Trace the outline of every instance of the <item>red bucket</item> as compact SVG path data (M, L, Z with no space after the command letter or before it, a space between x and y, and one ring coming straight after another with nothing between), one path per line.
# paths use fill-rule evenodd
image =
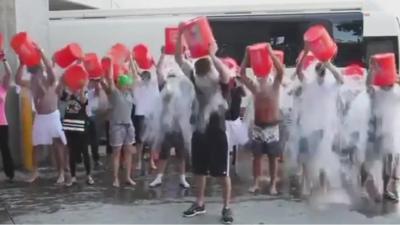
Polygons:
M344 68L342 72L345 76L364 76L364 68L356 64L351 64L353 65L350 65Z
M20 32L13 37L11 41L11 45L13 49L22 61L23 63L29 67L31 67L39 65L41 61L41 54L37 47L37 46L28 35L26 32Z
M317 58L321 61L330 61L336 54L338 49L336 44L333 40L324 26L320 25L316 25L309 28L304 35L304 41L308 43L311 51L314 55Z
M267 43L258 43L260 44L256 44L249 46L249 52L248 52L250 60L250 63L254 73L257 77L266 77L270 74L272 67L272 62L271 58L267 49Z
M378 86L388 86L392 85L396 82L397 78L396 66L395 59L395 55L392 53L386 53L382 54L377 54L372 56L372 62L375 66L374 71L374 84Z
M132 51L134 56L135 56L135 60L139 68L143 70L147 70L151 68L153 65L154 64L153 59L149 51L148 47L144 44L139 44L135 46L134 47Z
M88 74L87 72L82 65L75 64L67 68L63 75L63 80L66 85L70 90L75 91L82 89L86 83L88 79Z
M108 53L108 55L110 55L115 63L121 64L127 61L129 57L130 52L128 48L123 44L119 43L114 44Z
M83 57L83 53L81 47L76 43L71 43L66 46L58 51L54 53L54 57L55 63L61 67L61 68L65 68L67 67L77 60L82 58Z
M212 30L206 17L200 17L193 19L184 23L184 30L183 34L190 51L192 58L199 58L205 56L209 54L209 48L210 44L214 43L215 41Z
M165 28L165 54L171 55L175 54L176 50L176 44L178 37L178 28L176 27L169 27Z
M309 52L305 58L304 60L303 67L302 69L305 70L314 62L317 60L315 56L310 52ZM297 59L297 63L298 62L300 61L304 54L304 51L301 51Z
M284 52L280 50L273 50L273 54L277 57L282 64L286 64L284 62Z
M83 60L84 65L87 72L88 72L90 80L91 79L99 79L101 78L103 74L103 70L101 62L98 56L94 53L89 53L87 54L86 54Z

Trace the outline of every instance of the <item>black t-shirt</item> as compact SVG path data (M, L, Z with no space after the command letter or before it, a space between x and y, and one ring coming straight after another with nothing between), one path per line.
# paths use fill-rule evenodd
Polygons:
M65 131L84 132L86 129L87 122L88 118L86 110L86 107L88 103L87 101L83 103L79 100L79 98L74 95L70 95L66 96L63 96L67 104L66 105L65 113L63 121L63 128Z
M237 120L240 116L241 107L242 97L246 96L245 95L245 92L243 88L243 87L238 86L231 89L229 91L226 97L227 98L228 106L228 110L226 111L225 118L227 120L233 121Z

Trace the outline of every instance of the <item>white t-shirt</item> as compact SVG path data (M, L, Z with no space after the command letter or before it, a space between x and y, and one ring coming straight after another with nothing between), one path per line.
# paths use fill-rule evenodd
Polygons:
M133 91L134 96L135 108L135 115L140 116L147 116L151 114L154 107L154 104L156 104L158 99L160 95L158 84L156 77L152 74L151 78L148 82L142 81L136 85Z

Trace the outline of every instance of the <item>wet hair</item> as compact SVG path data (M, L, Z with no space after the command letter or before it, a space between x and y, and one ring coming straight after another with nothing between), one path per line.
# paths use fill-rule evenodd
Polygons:
M30 74L36 74L43 71L43 69L41 65L39 65L32 67L28 67L27 70Z
M194 64L196 74L200 76L205 75L211 70L211 63L209 59L207 58L204 58L197 60Z
M315 70L318 76L320 77L324 77L326 73L326 70L325 65L324 67L322 63L318 63L315 68Z
M150 80L151 78L151 73L148 71L142 71L144 72L140 73L140 77L144 80Z

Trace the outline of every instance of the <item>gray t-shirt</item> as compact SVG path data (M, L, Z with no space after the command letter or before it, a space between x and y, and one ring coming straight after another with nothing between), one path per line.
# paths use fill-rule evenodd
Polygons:
M132 92L122 92L119 90L115 88L116 89L113 89L109 97L111 108L110 122L113 124L131 124L132 122L131 117L133 100L133 96Z

